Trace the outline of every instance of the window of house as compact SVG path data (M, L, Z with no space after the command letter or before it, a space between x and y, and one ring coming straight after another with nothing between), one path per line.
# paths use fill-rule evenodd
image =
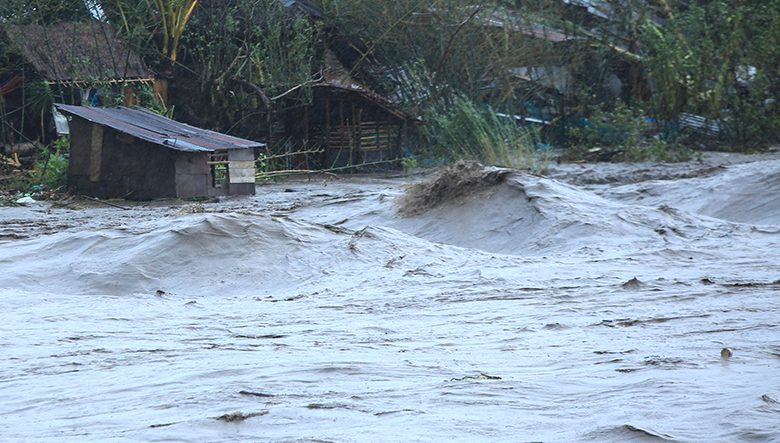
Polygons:
M228 154L225 152L219 152L219 151L209 155L209 159L208 163L211 169L212 186L216 188L222 188L228 179L229 169Z

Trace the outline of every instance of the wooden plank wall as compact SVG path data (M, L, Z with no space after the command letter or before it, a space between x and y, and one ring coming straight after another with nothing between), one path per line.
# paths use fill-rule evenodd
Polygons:
M360 146L362 151L389 151L398 147L401 127L398 125L394 125L384 122L362 122L360 126Z
M392 150L399 146L401 129L401 125L394 125L387 122L363 122L359 125L345 125L327 128L318 128L318 132L322 134L327 144L325 149L347 151L351 149L359 149L363 151Z

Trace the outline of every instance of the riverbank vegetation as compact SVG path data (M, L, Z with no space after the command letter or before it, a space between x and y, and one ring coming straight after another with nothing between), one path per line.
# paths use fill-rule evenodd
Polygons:
M569 160L670 161L689 159L699 149L755 150L779 141L780 118L780 0L757 2L634 0L529 1L399 0L391 2L375 0L77 0L35 1L6 0L0 8L2 24L40 24L97 19L109 22L167 85L165 98L145 90L149 100L163 98L165 103L157 107L178 120L248 138L269 141L270 155L290 151L289 127L295 127L296 110L312 105L314 88L324 80L327 54L334 54L355 83L392 103L417 120L411 137L404 147L404 156L419 164L435 164L468 157L492 164L539 169L552 150ZM0 37L0 84L8 79L24 61L5 37ZM25 102L23 126L42 116L49 104ZM39 151L38 163L61 151L50 136L49 148ZM9 113L0 95L0 114Z

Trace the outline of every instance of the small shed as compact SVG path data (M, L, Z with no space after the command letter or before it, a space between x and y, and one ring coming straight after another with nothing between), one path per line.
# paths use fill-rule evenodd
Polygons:
M70 158L68 172L68 185L72 192L103 198L126 198L140 200L160 198L184 198L231 195L251 195L255 193L255 148L261 148L265 144L194 127L177 122L140 107L99 108L59 104L57 108L68 116L70 127Z

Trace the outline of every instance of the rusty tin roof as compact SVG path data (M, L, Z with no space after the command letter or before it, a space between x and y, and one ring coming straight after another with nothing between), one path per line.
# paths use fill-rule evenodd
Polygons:
M57 104L56 107L61 111L113 129L140 139L179 151L194 152L212 152L218 150L242 149L249 148L264 147L265 144L195 127L166 118L147 109L139 107L133 107L103 108Z

